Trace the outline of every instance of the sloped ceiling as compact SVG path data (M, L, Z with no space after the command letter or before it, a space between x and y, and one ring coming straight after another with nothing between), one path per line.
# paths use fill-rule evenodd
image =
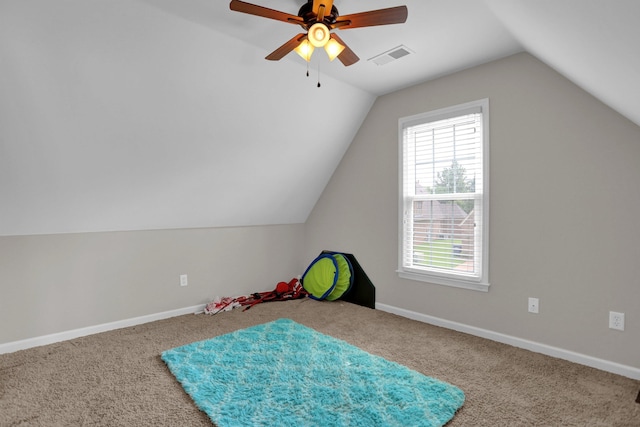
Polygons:
M640 49L637 44L640 39L640 26L638 22L640 15L640 0L484 0L488 7L524 49L635 123L640 126Z
M636 45L640 32L634 21L640 14L640 3L635 0L402 0L335 0L342 15L406 3L410 13L406 24L341 31L340 35L362 59L350 68L329 61L319 51L308 66L293 53L277 63L263 60L268 53L300 31L300 27L230 11L227 0L1 0L0 9L0 235L302 223L308 215L377 96L433 78L522 51L528 51L640 126L640 56ZM380 67L366 59L403 44L414 54ZM296 14L303 0L257 0L253 3Z
M127 0L91 1L20 1L0 2L0 155L0 235L295 223L304 222L375 99L374 95L324 75L319 89L314 77L306 78L303 65L290 63L268 66L256 48L229 36L141 2Z

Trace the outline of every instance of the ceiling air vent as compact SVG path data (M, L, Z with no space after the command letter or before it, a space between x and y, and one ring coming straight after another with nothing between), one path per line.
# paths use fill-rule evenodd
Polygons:
M378 65L384 65L388 63L413 53L410 49L403 45L400 45L388 51L368 59Z

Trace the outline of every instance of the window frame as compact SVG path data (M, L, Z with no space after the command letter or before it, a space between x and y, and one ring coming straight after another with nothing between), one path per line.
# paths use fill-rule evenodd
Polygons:
M398 268L397 272L400 278L421 281L436 284L480 291L489 291L489 279L489 171L489 150L490 146L489 129L489 98L482 99L398 119L399 163L398 244ZM404 243L405 193L405 173L404 169L405 157L405 151L404 130L415 125L424 124L468 114L475 110L480 110L482 117L482 188L474 190L481 198L480 226L476 232L480 234L480 242L477 246L480 251L480 259L478 264L480 271L478 275L470 275L462 273L432 271L425 269L418 269L404 265Z

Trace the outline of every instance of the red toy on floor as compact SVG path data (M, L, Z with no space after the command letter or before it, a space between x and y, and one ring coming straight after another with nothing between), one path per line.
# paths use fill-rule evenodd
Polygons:
M204 312L207 314L216 314L222 311L227 311L239 306L244 306L244 311L259 303L274 301L282 301L303 298L309 295L304 289L297 278L293 278L290 282L279 282L274 290L265 292L254 293L250 295L231 298L232 297L217 298L206 306Z

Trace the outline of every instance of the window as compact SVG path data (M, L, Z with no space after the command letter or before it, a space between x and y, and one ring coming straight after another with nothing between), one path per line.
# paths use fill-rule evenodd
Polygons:
M399 272L400 277L439 284L488 291L488 202L489 178L488 98L457 106L399 119L400 148L399 255Z

